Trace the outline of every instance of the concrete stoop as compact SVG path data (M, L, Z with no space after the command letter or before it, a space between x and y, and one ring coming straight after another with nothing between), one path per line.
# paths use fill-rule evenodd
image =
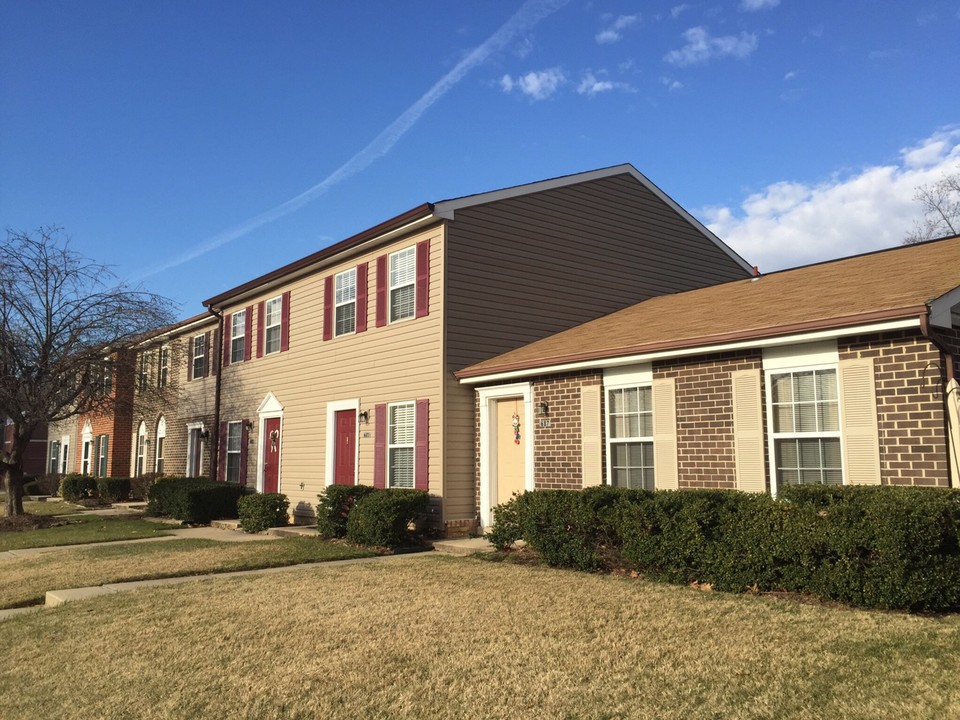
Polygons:
M210 527L227 530L242 531L239 520L233 520L226 519L222 520L214 520L210 522Z
M493 553L495 550L491 543L483 536L478 538L465 538L435 541L433 544L434 551L442 554L458 556L468 556L477 553Z

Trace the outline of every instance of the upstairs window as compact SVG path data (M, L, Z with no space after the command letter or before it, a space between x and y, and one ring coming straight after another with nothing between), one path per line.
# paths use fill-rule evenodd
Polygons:
M140 359L138 379L138 391L142 393L146 391L148 384L149 369L148 354L145 352L140 355Z
M166 388L168 381L170 352L168 346L162 346L159 351L157 384L158 388Z
M351 269L340 273L335 276L335 335L339 336L354 333L356 329L356 317L357 313L356 302L356 268Z
M655 490L653 436L652 390L649 385L609 389L607 402L608 424L609 479L613 486L650 490Z
M192 378L198 378L204 377L206 373L206 358L205 335L201 335L193 336L192 345Z
M412 246L403 250L393 253L389 257L389 317L392 322L414 317L416 313L416 247Z
M266 302L265 311L265 353L269 354L281 351L281 339L282 309L283 301L282 296L270 300Z
M772 373L770 377L772 422L777 484L843 484L837 374L836 368L825 368Z
M231 320L231 330L230 363L242 362L245 358L246 310L241 310L234 313Z

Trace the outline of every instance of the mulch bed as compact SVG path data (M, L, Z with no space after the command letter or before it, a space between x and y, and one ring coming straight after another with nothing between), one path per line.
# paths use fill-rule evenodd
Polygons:
M0 532L16 532L42 529L70 524L70 521L60 517L25 514L24 515L9 517L4 516L0 518Z

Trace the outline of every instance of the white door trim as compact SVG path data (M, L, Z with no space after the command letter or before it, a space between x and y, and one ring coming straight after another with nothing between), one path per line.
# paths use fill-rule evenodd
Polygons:
M355 484L359 484L359 416L360 400L354 399L327 402L326 423L325 473L324 486L334 485L335 475L334 463L335 459L336 412L351 410L355 410L355 420L357 424L355 436L357 440L355 444L354 473Z
M497 436L495 430L491 428L491 417L495 418L495 403L500 400L519 397L523 399L526 428L521 428L521 436L524 447L524 486L526 490L534 490L534 451L532 387L530 383L517 383L478 389L479 403L480 449L480 513L481 525L485 528L491 526L493 521L492 510L496 503Z
M265 420L279 418L280 422L280 434L278 452L278 482L277 493L282 492L282 448L284 431L283 414L283 406L271 391L264 399L258 409L258 448L257 481L256 488L258 493L262 493L264 485L264 454L266 450L265 425Z
M193 473L190 472L190 464L193 453L191 443L191 434L193 430L198 430L201 434L204 430L204 422L190 422L186 423L187 439L187 460L185 468L185 477L196 477L199 473L203 466L203 451L205 443L202 439L198 439L200 446L198 457L198 467L193 468Z

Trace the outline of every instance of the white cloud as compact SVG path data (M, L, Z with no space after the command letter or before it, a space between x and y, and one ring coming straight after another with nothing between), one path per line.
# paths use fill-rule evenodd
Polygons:
M628 91L632 90L631 86L627 83L605 79L598 79L593 73L588 71L583 75L577 88L577 92L582 95L593 96L600 93L607 92L615 90Z
M683 88L685 86L680 82L668 77L662 77L661 82L667 89L671 91L675 91Z
M636 14L634 15L621 15L609 25L599 32L595 37L596 42L600 44L606 44L618 42L622 37L622 31L639 21L640 16Z
M677 19L681 14L690 8L689 4L684 3L679 5L673 6L670 11L670 13L673 19Z
M682 48L669 52L664 59L668 62L678 66L687 66L706 62L712 59L727 56L742 58L749 56L757 48L758 40L755 34L743 32L738 36L713 37L705 27L697 26L684 31L683 36L687 44Z
M941 130L912 148L903 148L897 163L867 168L852 175L834 177L821 183L811 184L786 181L775 183L745 199L739 208L719 207L705 208L699 213L710 229L753 264L758 264L763 272L899 245L921 214L919 205L913 199L916 187L937 181L943 173L956 171L960 164L960 127Z
M780 4L780 0L741 0L740 8L745 11L756 11L769 8L774 8Z
M509 93L515 89L534 100L543 100L552 96L567 79L560 68L555 67L540 71L532 71L514 78L507 74L500 79L500 87L504 92Z
M794 79L798 76L796 71L790 71L786 73L784 77L784 81L789 81Z

